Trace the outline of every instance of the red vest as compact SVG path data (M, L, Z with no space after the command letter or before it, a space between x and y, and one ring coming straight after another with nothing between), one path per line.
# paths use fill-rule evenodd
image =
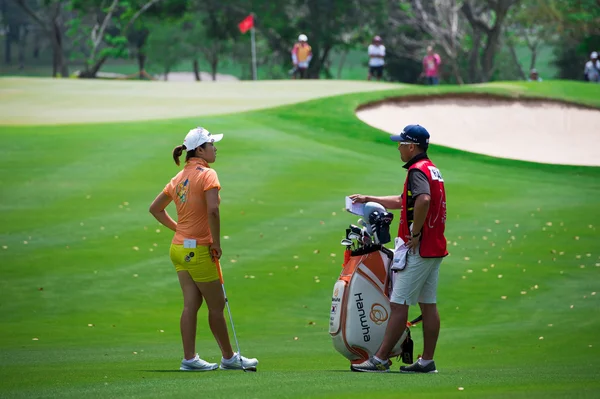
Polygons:
M415 163L408 168L409 174L412 169L418 169L426 175L430 185L431 199L429 208L420 239L420 257L427 258L443 257L448 255L447 246L447 242L444 236L446 217L446 198L442 175L432 162L428 159L423 159ZM411 214L414 207L414 202L412 195L408 189L408 175L407 173L402 199L402 206L400 223L398 232L398 236L406 241L406 237L410 235L409 226L413 221L409 219L409 205Z

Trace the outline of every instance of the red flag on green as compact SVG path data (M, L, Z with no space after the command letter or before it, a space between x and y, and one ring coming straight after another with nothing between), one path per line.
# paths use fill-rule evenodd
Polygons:
M239 29L242 34L247 32L249 30L254 27L254 22L253 15L248 15L247 17L238 24Z

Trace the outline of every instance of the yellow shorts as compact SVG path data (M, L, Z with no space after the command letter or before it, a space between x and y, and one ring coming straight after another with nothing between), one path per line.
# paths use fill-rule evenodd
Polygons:
M171 244L170 251L170 257L174 265L177 272L182 271L187 271L195 282L210 282L219 279L217 268L210 255L208 246L199 246L196 248L184 248L183 245Z

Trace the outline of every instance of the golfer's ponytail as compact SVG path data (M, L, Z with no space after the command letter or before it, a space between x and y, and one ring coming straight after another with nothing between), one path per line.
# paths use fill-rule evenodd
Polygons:
M179 159L183 152L186 148L185 145L181 145L176 147L173 149L173 157L174 161L178 166L180 165L180 161Z

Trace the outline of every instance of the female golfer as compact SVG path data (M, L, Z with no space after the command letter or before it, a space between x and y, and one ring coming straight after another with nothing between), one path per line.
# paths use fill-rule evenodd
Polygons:
M160 223L175 232L170 249L170 257L175 267L183 294L184 304L180 322L184 354L180 369L186 371L207 371L219 368L218 363L209 363L199 357L195 348L197 313L204 299L208 307L208 320L210 328L222 352L220 368L224 370L240 369L244 367L255 367L259 362L255 359L248 359L232 351L224 314L225 301L214 258L220 258L222 253L220 241L219 191L221 187L215 170L210 168L209 164L215 162L217 149L214 144L222 139L223 134L213 135L201 127L189 131L182 145L175 147L173 151L173 159L178 166L183 150L187 150L185 167L167 185L151 204L149 211ZM167 213L165 209L171 201L175 201L178 222L174 221Z

